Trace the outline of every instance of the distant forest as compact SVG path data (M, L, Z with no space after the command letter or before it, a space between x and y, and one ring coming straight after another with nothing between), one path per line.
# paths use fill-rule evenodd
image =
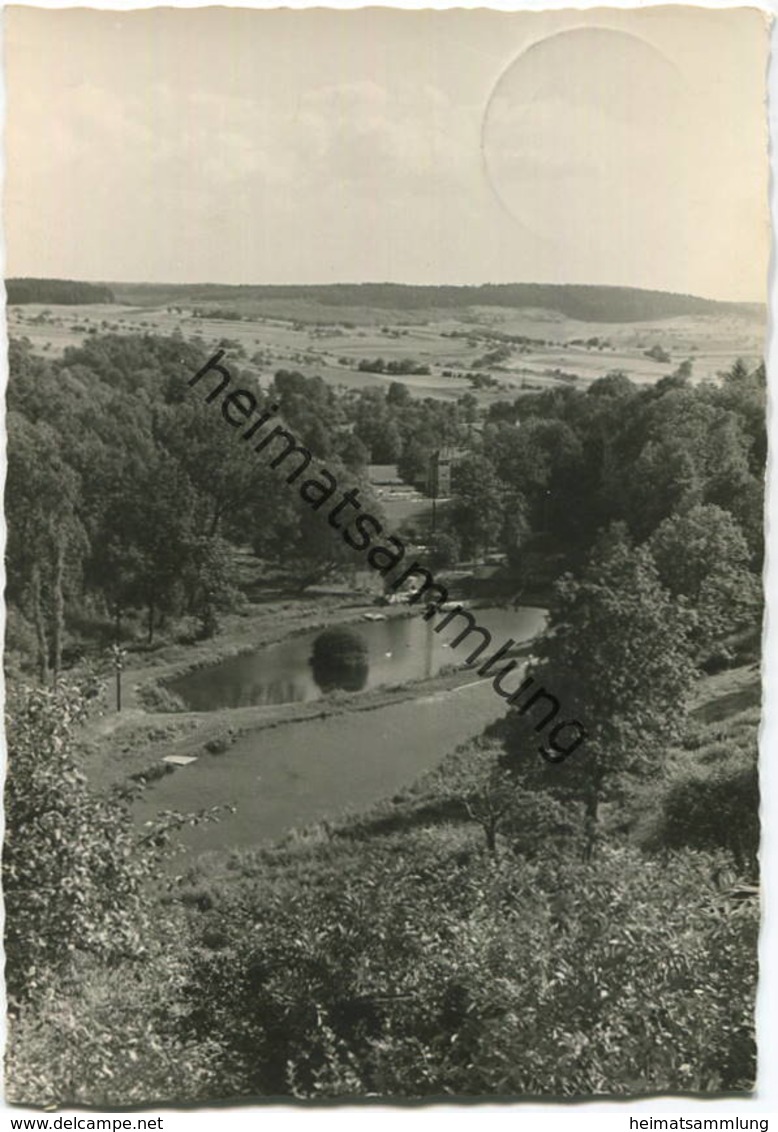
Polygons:
M37 303L67 304L71 305L91 303L115 303L115 296L111 289L106 285L69 280L26 278L13 278L6 280L7 301L9 305Z
M113 283L118 300L140 305L173 302L219 302L247 300L299 300L331 306L410 310L435 308L456 310L477 306L549 309L581 321L629 322L688 315L761 312L758 304L724 303L692 296L622 287L517 283L474 286L416 286L387 283L312 285L251 285L233 286L217 284L178 285Z
M262 285L113 283L109 286L63 280L11 279L6 281L9 304L35 302L67 303L92 302L119 302L143 306L205 302L228 303L275 300L305 302L330 307L353 307L411 311L435 309L458 310L479 306L525 309L536 308L551 310L576 320L596 322L631 322L690 315L744 314L762 318L764 308L759 304L720 302L689 295L614 286L533 284L486 284L478 286L416 286L388 283L312 285Z

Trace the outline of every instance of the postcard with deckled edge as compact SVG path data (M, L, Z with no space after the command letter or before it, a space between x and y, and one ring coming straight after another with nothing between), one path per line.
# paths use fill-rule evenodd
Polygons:
M757 7L533 10L40 9L12 6L5 12L5 247L8 338L5 641L7 769L3 868L7 1003L6 1100L17 1106L167 1107L275 1101L538 1100L752 1097L758 1068L755 1011L760 914L759 737L763 606L767 274L769 241L766 75L770 20Z

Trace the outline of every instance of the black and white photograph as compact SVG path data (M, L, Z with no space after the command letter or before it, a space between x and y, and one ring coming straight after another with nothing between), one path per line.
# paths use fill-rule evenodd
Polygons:
M681 5L543 10L343 8L6 8L3 18L5 107L3 217L7 382L5 391L4 792L5 1103L13 1110L123 1112L130 1128L165 1128L152 1114L220 1105L217 1121L248 1105L634 1101L668 1096L696 1119L666 1127L768 1129L767 1120L743 1106L735 1123L702 1123L699 1106L756 1100L768 1055L757 1023L764 872L759 753L762 720L770 222L767 84L771 15L762 8Z

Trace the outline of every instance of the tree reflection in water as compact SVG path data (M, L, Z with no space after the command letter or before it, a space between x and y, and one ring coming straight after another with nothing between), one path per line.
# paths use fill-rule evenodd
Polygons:
M366 685L369 673L368 650L364 639L357 633L348 629L337 628L323 631L314 641L312 654L309 661L313 677L318 687L325 693L336 690L343 690L352 692L361 691Z

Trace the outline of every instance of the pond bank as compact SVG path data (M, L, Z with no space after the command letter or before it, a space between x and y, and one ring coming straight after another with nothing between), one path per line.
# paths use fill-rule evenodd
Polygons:
M148 788L137 806L138 819L145 821L162 809L196 810L235 801L240 811L217 825L188 830L184 839L192 852L243 847L285 834L291 829L371 804L401 788L506 711L506 704L493 690L491 676L478 680L474 668L453 665L433 677L354 693L338 692L317 700L200 711L152 711L142 708L139 695L143 687L297 635L334 624L358 624L374 606L341 600L260 608L256 616L236 618L218 638L200 645L170 645L124 673L125 709L117 714L110 699L103 716L93 721L85 733L84 769L94 785L102 787L151 771ZM419 615L405 606L384 609L389 619ZM197 760L175 768L162 760L178 756Z
M207 756L150 786L136 808L139 821L151 820L160 809L192 810L229 803L236 805L236 812L219 822L186 829L180 839L192 853L245 849L321 820L334 820L390 796L441 761L452 749L477 734L504 712L505 707L486 678L365 710L353 710L323 719L294 720L285 726L244 733L223 756Z

